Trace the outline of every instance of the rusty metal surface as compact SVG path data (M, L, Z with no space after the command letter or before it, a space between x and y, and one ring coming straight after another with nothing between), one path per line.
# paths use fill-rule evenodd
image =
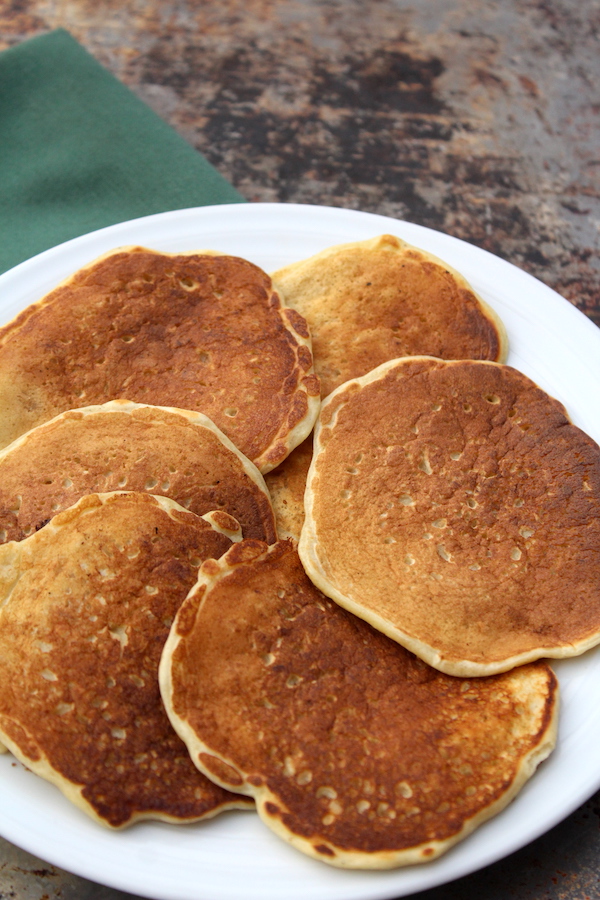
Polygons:
M600 94L600 3L591 0L314 0L0 0L0 49L57 27L65 27L100 61L201 152L250 200L313 203L360 209L398 217L444 231L483 247L519 266L552 287L600 324ZM600 897L600 794L567 820L513 857L457 882L419 895L424 900L455 900L468 896L497 900L582 900ZM28 900L115 900L129 896L61 872L0 840L0 897Z
M0 4L0 49L56 26L65 27L104 64L202 152L250 200L319 203L366 210L403 218L445 231L490 250L531 272L600 323L599 197L600 6L596 0L426 0L231 0L213 3L208 0L3 0Z

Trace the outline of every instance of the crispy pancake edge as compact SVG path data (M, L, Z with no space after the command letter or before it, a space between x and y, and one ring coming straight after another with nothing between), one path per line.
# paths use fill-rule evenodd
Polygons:
M339 590L327 575L328 561L320 545L313 518L314 495L312 489L312 482L316 475L317 458L322 448L320 441L322 422L321 416L315 425L313 458L309 469L305 494L305 519L298 545L298 552L305 570L313 583L325 594L337 603L402 645L436 669L449 675L464 677L483 677L508 671L514 667L543 658L562 659L581 655L600 643L600 631L574 644L548 647L543 646L512 656L500 661L485 664L462 659L456 660L442 655L437 649L407 633L388 620L370 610ZM355 386L359 388L383 378L393 368L421 360L433 360L446 366L463 365L468 361L439 360L433 357L403 357L384 363L365 375L347 382L337 388L323 401L322 411L326 412L328 406L342 394ZM498 367L505 365L487 360L472 361L474 365ZM565 416L569 418L561 403Z
M141 813L133 816L121 826L114 826L101 818L83 796L84 786L77 788L72 782L60 777L46 760L34 761L20 752L19 747L6 735L0 731L1 738L6 744L2 752L10 752L24 767L51 784L58 789L69 802L103 828L115 832L122 831L141 821L161 821L169 824L178 825L194 824L194 822L209 820L226 811L238 809L250 810L254 809L254 802L240 795L239 800L224 802L197 819L190 819L182 820L176 817L160 813Z
M227 553L219 560L211 560L208 566L201 565L196 584L192 587L182 604L180 610L173 623L168 637L163 647L158 674L160 690L166 712L175 730L185 743L196 766L206 775L207 771L198 763L198 754L205 752L212 756L212 752L198 737L187 721L178 716L174 710L172 701L173 691L171 659L174 652L183 638L178 632L178 624L181 620L180 614L183 607L189 607L190 603L198 594L202 596L212 588L218 581L229 573L232 559ZM235 564L242 565L261 555L269 547L264 542L250 539L237 544L237 552L234 557ZM226 788L248 796L253 796L254 789L243 781L243 777L231 761L222 760L231 769L233 781L237 784L234 788ZM221 786L227 784L212 773L206 776ZM198 609L203 604L200 598Z
M173 692L171 662L173 654L183 637L178 632L178 622L186 616L186 605L194 618L202 606L204 596L237 566L277 551L277 545L266 546L257 541L245 541L231 548L215 565L213 560L201 568L197 584L191 589L174 622L164 647L159 668L159 682L165 708L174 728L187 746L191 756L199 770L221 787L245 795L254 797L258 814L267 826L286 842L310 857L338 868L383 870L424 863L435 859L472 833L479 825L496 815L512 801L543 760L548 757L556 746L559 708L559 686L553 671L549 668L554 690L549 696L550 714L541 740L531 752L523 757L516 775L509 788L498 800L467 821L459 832L445 840L432 840L401 851L381 851L373 853L343 850L323 839L320 844L321 852L316 851L313 841L304 838L287 830L278 817L269 813L269 805L281 806L281 800L264 785L258 786L252 783L252 779L229 759L217 753L200 740L186 720L179 717L173 708L172 697ZM221 777L201 763L201 753L218 762ZM196 608L188 602L201 595ZM189 624L184 622L183 627L187 629Z

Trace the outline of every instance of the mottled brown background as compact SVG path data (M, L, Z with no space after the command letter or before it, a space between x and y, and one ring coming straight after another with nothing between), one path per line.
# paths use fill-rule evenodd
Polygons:
M544 281L600 324L600 124L600 4L593 0L291 0L0 0L0 49L62 26L203 154L250 200L335 205L398 217L453 234L501 256ZM490 900L595 900L600 897L600 795L596 795L568 820L508 860L458 882L418 895L425 900L461 900L468 897ZM27 900L116 900L127 895L80 880L0 842L0 898Z
M593 0L317 0L1 0L0 5L0 49L58 26L67 28L90 52L200 151L250 200L313 203L360 209L406 219L447 232L488 249L536 275L600 323L599 197L600 5Z

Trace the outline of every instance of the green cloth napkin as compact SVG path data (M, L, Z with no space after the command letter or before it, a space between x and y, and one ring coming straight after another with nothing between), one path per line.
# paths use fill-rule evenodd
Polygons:
M61 29L28 40L0 53L0 272L46 249L74 237L122 221L164 211L213 204L243 202L244 198L188 143L93 58L69 33Z

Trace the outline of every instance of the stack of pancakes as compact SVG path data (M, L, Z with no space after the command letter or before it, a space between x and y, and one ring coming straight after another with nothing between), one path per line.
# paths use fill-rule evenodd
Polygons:
M255 807L262 821L305 854L342 867L386 868L433 859L506 805L555 746L558 684L545 658L578 654L600 642L600 449L570 422L562 406L505 363L508 347L503 325L459 273L425 252L386 234L373 240L334 247L269 276L247 261L209 251L177 255L136 248L119 249L77 273L0 331L0 477L0 740L25 764L50 781L96 820L116 829L148 816L182 824L234 807Z

